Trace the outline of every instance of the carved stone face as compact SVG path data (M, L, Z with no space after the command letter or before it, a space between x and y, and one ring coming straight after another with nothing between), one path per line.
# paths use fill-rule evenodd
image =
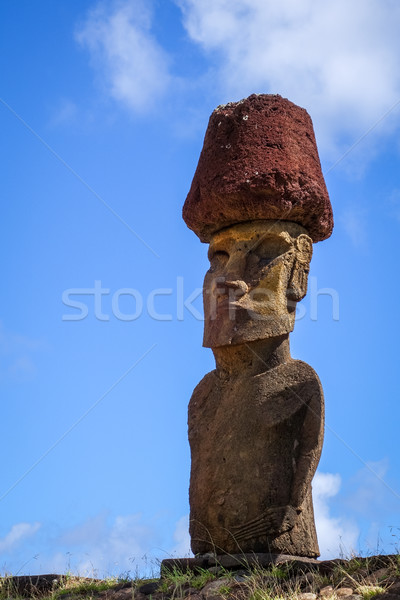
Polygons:
M282 221L263 221L259 220L242 223L219 231L212 238L209 249L210 268L205 277L203 292L205 318L204 337L203 345L211 348L233 344L237 344L286 334L293 330L296 303L306 295L309 264L312 254L312 241L303 227L295 223Z

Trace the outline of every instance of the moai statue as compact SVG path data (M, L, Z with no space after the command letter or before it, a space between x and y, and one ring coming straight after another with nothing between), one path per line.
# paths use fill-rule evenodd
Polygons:
M211 115L197 169L183 209L184 222L209 246L210 268L204 280L204 346L212 348L217 368L206 375L194 390L189 407L189 438L192 459L190 489L190 523L191 545L194 553L280 553L304 557L319 557L319 551L314 522L311 484L321 453L323 437L323 392L317 375L308 364L290 357L289 334L294 328L296 304L305 296L313 243L328 238L333 228L332 210L321 170L311 119L305 110L276 95L253 95L244 100L218 107Z

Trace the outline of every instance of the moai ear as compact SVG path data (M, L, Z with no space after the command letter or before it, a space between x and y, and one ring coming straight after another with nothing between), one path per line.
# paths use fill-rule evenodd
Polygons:
M309 269L309 265L312 257L312 240L307 234L300 234L295 241L295 257L292 270L287 289L287 297L289 301L298 302L303 299L306 294Z

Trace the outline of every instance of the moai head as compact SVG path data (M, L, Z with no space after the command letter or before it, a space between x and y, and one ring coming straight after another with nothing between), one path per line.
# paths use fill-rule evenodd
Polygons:
M204 280L204 300L205 318L204 347L216 347L237 344L287 334L293 330L296 305L306 294L309 265L312 254L312 243L330 237L333 225L332 211L321 169L311 119L306 111L280 96L266 95L253 95L244 100L218 107L211 115L196 173L183 209L184 220L203 242L209 242L210 269Z
M257 220L243 223L223 229L212 236L208 254L211 266L204 279L204 311L205 315L204 338L204 346L213 348L273 337L289 333L293 330L294 324L296 305L306 294L309 265L312 254L312 241L302 226L295 223Z

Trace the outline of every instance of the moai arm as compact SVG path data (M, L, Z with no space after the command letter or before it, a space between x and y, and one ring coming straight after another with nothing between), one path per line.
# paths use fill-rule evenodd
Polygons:
M309 492L311 482L314 476L321 454L323 441L324 421L324 400L322 388L318 377L314 371L307 365L308 369L313 372L313 379L306 383L310 395L307 405L307 410L303 426L301 438L299 441L299 452L295 467L290 505L298 511L303 503L306 496ZM306 401L306 395L302 397Z
M239 524L234 528L233 533L239 544L264 535L272 539L299 527L299 520L312 526L311 492L311 481L315 473L321 452L323 432L323 397L322 390L318 377L310 366L303 362L290 360L281 366L275 380L279 382L277 390L267 402L271 407L266 414L271 424L272 428L266 439L266 450L262 460L266 465L271 460L270 469L274 468L274 449L280 447L279 469L275 469L275 476L265 479L266 488L259 488L260 498L260 509L264 503L264 507L255 517ZM271 377L267 371L262 378L271 386ZM280 422L279 428L273 433L274 423ZM286 441L281 440L284 432L288 432ZM281 385L286 380L286 386Z

